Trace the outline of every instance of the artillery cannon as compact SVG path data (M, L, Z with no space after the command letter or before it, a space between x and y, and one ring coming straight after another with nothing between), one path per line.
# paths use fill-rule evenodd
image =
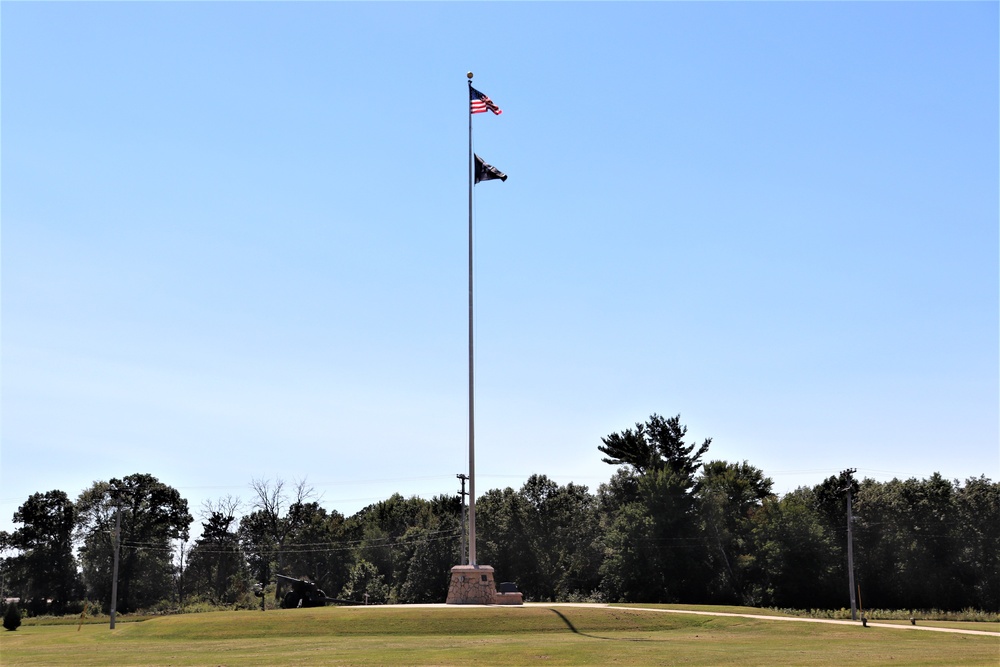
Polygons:
M323 590L319 589L316 583L303 579L298 579L280 574L276 574L277 579L291 584L291 589L282 598L280 607L284 608L313 607L324 606L329 602L338 604L351 605L358 604L355 602L327 597Z

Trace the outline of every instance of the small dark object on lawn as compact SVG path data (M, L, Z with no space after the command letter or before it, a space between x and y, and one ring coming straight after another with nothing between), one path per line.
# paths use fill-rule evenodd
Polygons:
M8 604L8 605L3 618L3 627L9 631L15 631L21 624L21 614L16 604L12 602Z
M911 625L915 625L916 624L916 620L915 618L911 616L910 619Z
M867 627L868 623L867 618L864 616L863 615L861 619L862 621L863 627Z

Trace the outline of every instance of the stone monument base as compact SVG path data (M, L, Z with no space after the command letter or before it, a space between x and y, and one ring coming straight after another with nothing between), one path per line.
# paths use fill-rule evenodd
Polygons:
M489 605L494 604L497 596L494 579L494 568L487 565L458 565L451 568L451 579L446 604L472 604Z

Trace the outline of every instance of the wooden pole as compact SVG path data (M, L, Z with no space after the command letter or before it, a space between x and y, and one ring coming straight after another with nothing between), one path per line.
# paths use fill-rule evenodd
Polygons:
M114 537L113 575L110 615L110 629L115 630L116 618L117 596L119 562L120 540L121 507L119 505L116 515L116 521Z

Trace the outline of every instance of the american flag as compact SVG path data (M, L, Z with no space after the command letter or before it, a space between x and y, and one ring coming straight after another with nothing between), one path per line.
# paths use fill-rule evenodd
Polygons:
M489 97L474 88L470 86L471 110L469 111L473 114L478 113L484 113L488 110L496 115L500 115L502 111Z

